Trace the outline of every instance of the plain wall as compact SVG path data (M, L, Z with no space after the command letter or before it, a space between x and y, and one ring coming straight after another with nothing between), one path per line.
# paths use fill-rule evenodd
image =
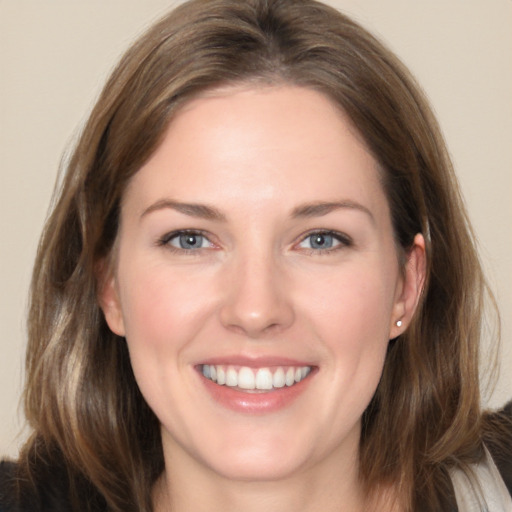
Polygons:
M157 0L0 0L0 324L1 328L0 387L0 455L14 455L25 435L17 435L24 420L18 406L22 385L25 336L26 297L38 239L48 207L61 155L82 123L110 69L132 39L176 2ZM502 372L494 394L485 400L489 406L498 406L512 397L512 36L512 0L433 0L421 2L406 0L331 0L332 4L350 14L384 40L412 70L430 98L448 142L481 248L482 257L502 314L503 326Z

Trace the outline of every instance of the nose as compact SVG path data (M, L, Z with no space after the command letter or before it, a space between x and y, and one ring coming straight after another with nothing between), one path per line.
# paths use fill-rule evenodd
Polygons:
M295 319L290 286L282 270L271 257L263 255L257 257L253 256L248 258L240 257L238 261L233 263L225 280L225 292L224 299L220 312L221 323L228 329L237 332L254 339L262 338L272 333L279 333L291 326Z

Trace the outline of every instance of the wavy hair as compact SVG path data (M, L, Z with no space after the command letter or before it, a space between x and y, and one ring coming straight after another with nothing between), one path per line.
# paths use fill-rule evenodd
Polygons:
M372 402L364 414L360 450L360 475L370 492L387 485L396 486L404 510L439 510L444 495L449 493L448 472L455 465L464 466L480 458L482 451L482 426L479 391L478 360L482 310L486 287L465 209L440 130L423 93L400 61L361 26L332 8L312 0L190 0L159 21L128 50L106 84L69 158L41 239L33 276L28 326L27 379L24 397L26 415L34 433L23 450L20 466L27 478L36 479L41 464L62 464L78 510L94 510L92 501L80 499L87 487L111 512L151 511L151 487L164 468L158 421L140 394L131 369L126 343L109 331L98 303L99 275L115 244L121 199L127 183L155 151L176 111L186 102L206 90L232 84L276 85L287 84L315 89L328 97L349 117L378 163L390 208L397 245L403 256L411 246L416 232L425 234L428 264L427 280L420 304L408 331L390 342L382 378Z

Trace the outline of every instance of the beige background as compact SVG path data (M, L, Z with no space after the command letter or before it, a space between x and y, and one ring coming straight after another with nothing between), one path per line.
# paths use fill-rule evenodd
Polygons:
M0 455L15 454L24 435L18 435L23 421L18 405L22 382L26 296L36 245L49 202L61 154L70 142L91 106L108 72L131 40L174 3L166 0L0 0L0 335L1 345L0 368ZM409 0L331 0L332 4L352 15L386 41L414 72L430 98L439 117L455 162L482 250L482 256L501 309L503 320L502 373L494 394L486 399L489 405L496 407L512 397L512 10L512 0L432 0L420 2Z

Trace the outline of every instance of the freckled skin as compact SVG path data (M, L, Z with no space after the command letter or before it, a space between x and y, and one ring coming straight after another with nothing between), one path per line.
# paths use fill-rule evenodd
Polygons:
M172 122L160 147L132 180L123 199L117 266L104 292L103 305L110 329L126 337L137 382L161 423L165 458L173 461L171 479L219 478L228 481L292 481L305 473L325 478L326 473L353 484L357 477L357 453L361 416L378 384L389 339L403 331L415 308L421 277L422 242L419 238L404 280L398 266L387 200L379 183L376 164L349 123L323 94L297 87L217 90L189 103ZM305 390L291 403L268 414L250 415L224 408L207 393L196 368L203 360L235 354L294 358L317 368ZM166 206L143 212L161 200L206 206L221 213L222 218L205 218ZM344 201L364 208L340 207L323 214L296 216L293 212L303 204ZM190 230L202 237L197 248L182 250L178 230ZM312 246L311 232L336 233L330 249Z

